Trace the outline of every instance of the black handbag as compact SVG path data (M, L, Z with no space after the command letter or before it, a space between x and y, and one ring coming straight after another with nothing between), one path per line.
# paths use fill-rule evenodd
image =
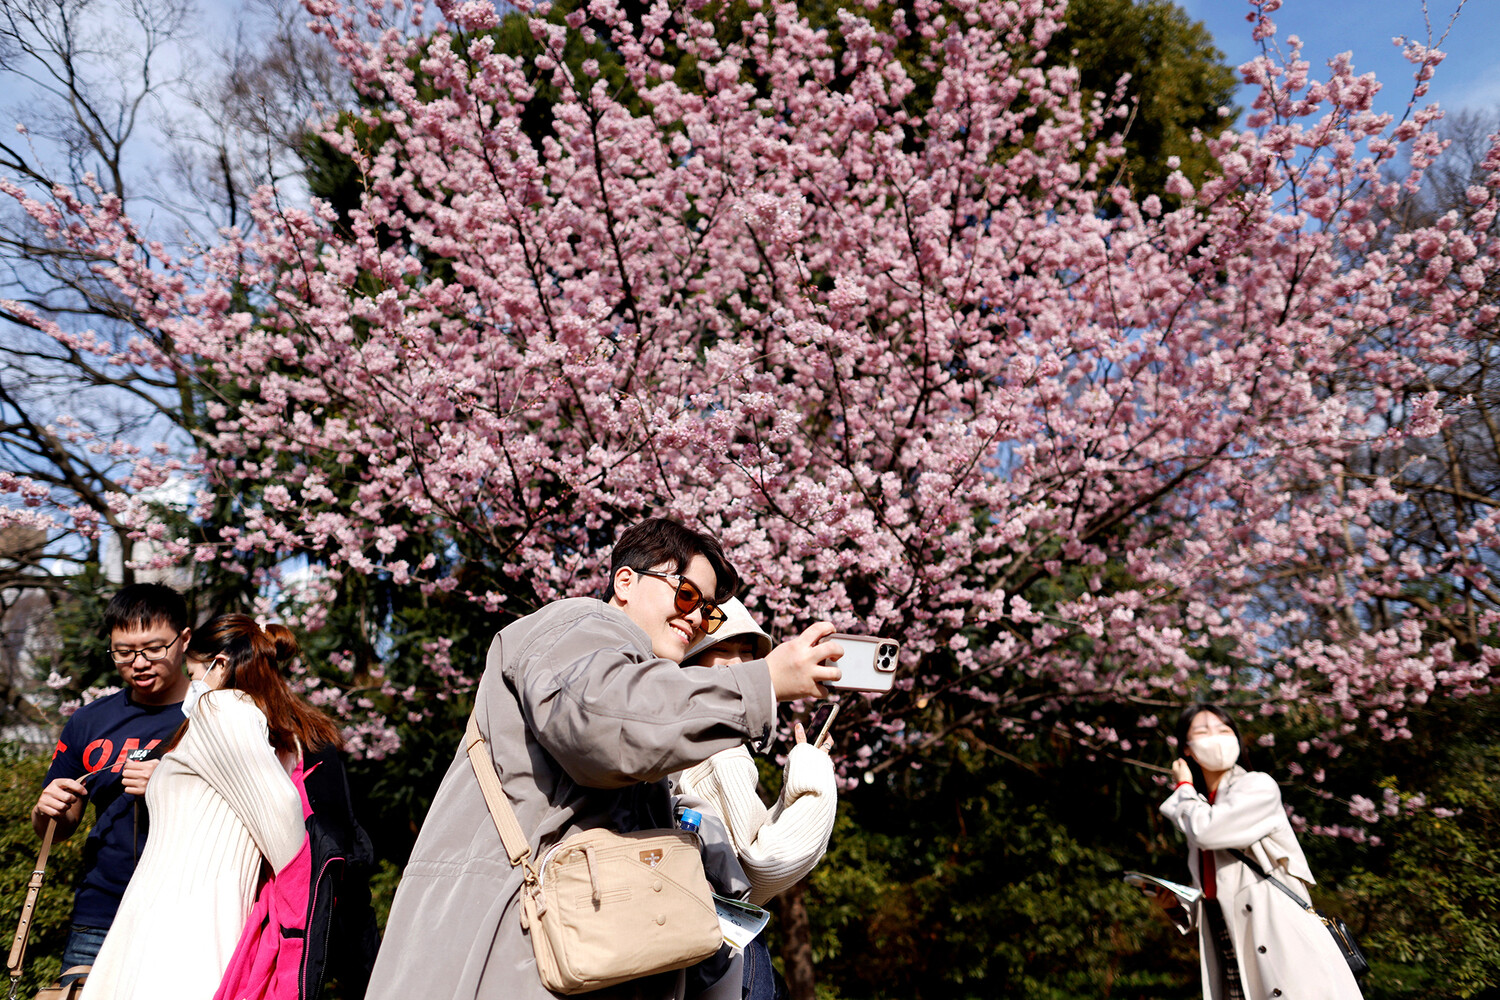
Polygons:
M1227 852L1264 879L1269 881L1293 899L1299 906L1315 915L1328 929L1338 948L1348 964L1357 981L1369 971L1369 963L1347 925L1341 918L1317 910L1288 887L1266 871L1252 858L1238 850L1231 849Z

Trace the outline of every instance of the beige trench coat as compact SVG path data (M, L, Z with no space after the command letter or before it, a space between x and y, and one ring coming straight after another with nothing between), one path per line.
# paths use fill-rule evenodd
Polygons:
M1252 857L1267 872L1306 900L1314 880L1286 814L1276 781L1267 774L1236 767L1222 780L1212 805L1189 785L1180 786L1159 809L1185 834L1189 845L1188 863L1193 883L1200 887L1200 851L1213 851L1218 899L1224 914L1247 1000L1360 1000L1359 986L1322 921L1227 852L1234 848ZM1199 931L1200 963L1205 998L1221 1000L1218 952L1211 941L1201 902L1191 912Z
M503 629L494 639L476 696L475 715L522 828L528 831L534 857L573 832L602 826L624 831L674 825L667 776L721 751L769 735L776 706L764 660L723 668L685 667L652 654L648 636L621 611L593 598L557 601ZM368 1000L411 1000L415 998L537 1000L554 996L539 981L530 941L520 924L521 872L510 865L466 755L457 750L461 732L454 731L455 756L432 804L398 888L367 993ZM718 891L743 896L750 889L721 825L704 816L705 864ZM683 973L668 973L588 995L599 998L679 999L686 994ZM739 976L737 964L726 975Z

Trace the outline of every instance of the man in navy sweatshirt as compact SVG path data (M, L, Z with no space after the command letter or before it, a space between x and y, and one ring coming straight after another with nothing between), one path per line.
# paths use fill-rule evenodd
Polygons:
M123 588L108 602L102 629L109 636L110 655L121 676L122 690L81 707L68 719L59 738L43 790L30 816L39 838L51 820L56 822L55 839L67 839L80 824L87 801L95 804L95 822L87 836L69 936L62 960L62 970L91 965L115 914L147 837L147 814L142 796L149 769L136 764L126 773L132 758L165 743L184 720L181 704L190 682L183 669L184 652L191 634L184 597L168 586L140 583Z

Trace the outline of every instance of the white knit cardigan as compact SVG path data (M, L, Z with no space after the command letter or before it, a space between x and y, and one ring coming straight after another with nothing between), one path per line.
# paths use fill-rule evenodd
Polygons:
M750 900L759 905L790 887L810 872L826 851L836 816L837 790L833 765L829 754L808 743L795 745L789 754L780 799L768 810L757 794L758 774L754 759L743 746L722 751L678 776L680 790L704 799L725 823L737 854L751 884Z
M218 988L254 900L263 857L277 871L292 860L306 837L301 800L284 763L269 744L267 719L246 693L234 690L211 691L202 698L180 743L162 759L149 781L145 796L151 823L147 844L83 990L85 1000L210 1000Z

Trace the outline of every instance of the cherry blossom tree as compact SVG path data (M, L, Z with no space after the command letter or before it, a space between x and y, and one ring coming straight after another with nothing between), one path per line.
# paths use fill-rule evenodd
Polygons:
M210 539L171 529L145 501L121 497L116 512L171 560L242 564L251 552L303 563L307 620L350 578L374 578L421 599L465 600L497 625L545 600L599 591L614 530L644 513L670 513L719 534L746 572L749 603L782 633L820 617L904 643L897 693L849 712L850 770L893 766L964 726L1025 739L1058 726L1102 752L1131 753L1135 734L1101 720L1110 706L1151 713L1199 694L1232 697L1250 713L1313 713L1321 748L1360 726L1394 739L1426 700L1487 691L1497 662L1494 508L1437 544L1392 555L1384 514L1408 498L1369 458L1439 435L1446 419L1424 376L1492 324L1500 154L1492 140L1467 194L1468 208L1394 234L1389 213L1442 147L1422 95L1442 52L1411 42L1417 100L1400 121L1371 108L1379 84L1341 59L1315 71L1291 39L1275 51L1274 0L1249 4L1265 53L1240 69L1260 90L1244 125L1200 138L1216 166L1200 184L1174 171L1163 198L1118 183L1126 103L1079 87L1077 71L1043 57L1066 9L1051 0L853 3L819 30L792 3L750 2L743 23L724 23L701 1L520 7L535 53L508 50L492 3L305 0L313 28L335 48L364 101L322 136L356 166L364 194L348 212L259 190L249 225L187 253L142 247L116 200L59 189L46 199L0 181L44 230L90 261L159 337L136 344L134 361L189 375L214 394L197 464L137 463L136 490L187 472L201 482L199 517L228 502L236 519ZM409 687L378 674L324 690L383 753L403 723L471 685L479 652L433 641ZM1461 612L1479 640L1459 646L1441 620Z
M301 7L278 0L253 0L237 18L234 50L222 60L214 56L220 42L191 5L173 0L88 0L54 3L0 0L0 111L15 130L0 142L0 175L37 198L62 188L132 217L135 252L151 258L153 245L177 246L211 237L221 224L232 224L258 178L285 176L310 109L340 90L331 51L303 26ZM26 646L48 649L16 672L16 695L52 700L50 689L69 688L74 695L113 678L115 671L93 638L104 600L153 553L150 539L134 538L116 513L114 494L128 491L143 450L150 464L191 456L202 403L193 370L156 363L176 350L162 330L134 313L135 301L65 240L54 239L9 197L0 204L0 298L18 305L0 308L0 529L0 618L9 632L19 627ZM202 565L164 570L159 578L186 589L196 615L244 605L265 582L266 565L219 573ZM182 500L191 504L192 486L181 481L149 493L163 522L183 531ZM204 520L210 524L231 522L227 505Z

